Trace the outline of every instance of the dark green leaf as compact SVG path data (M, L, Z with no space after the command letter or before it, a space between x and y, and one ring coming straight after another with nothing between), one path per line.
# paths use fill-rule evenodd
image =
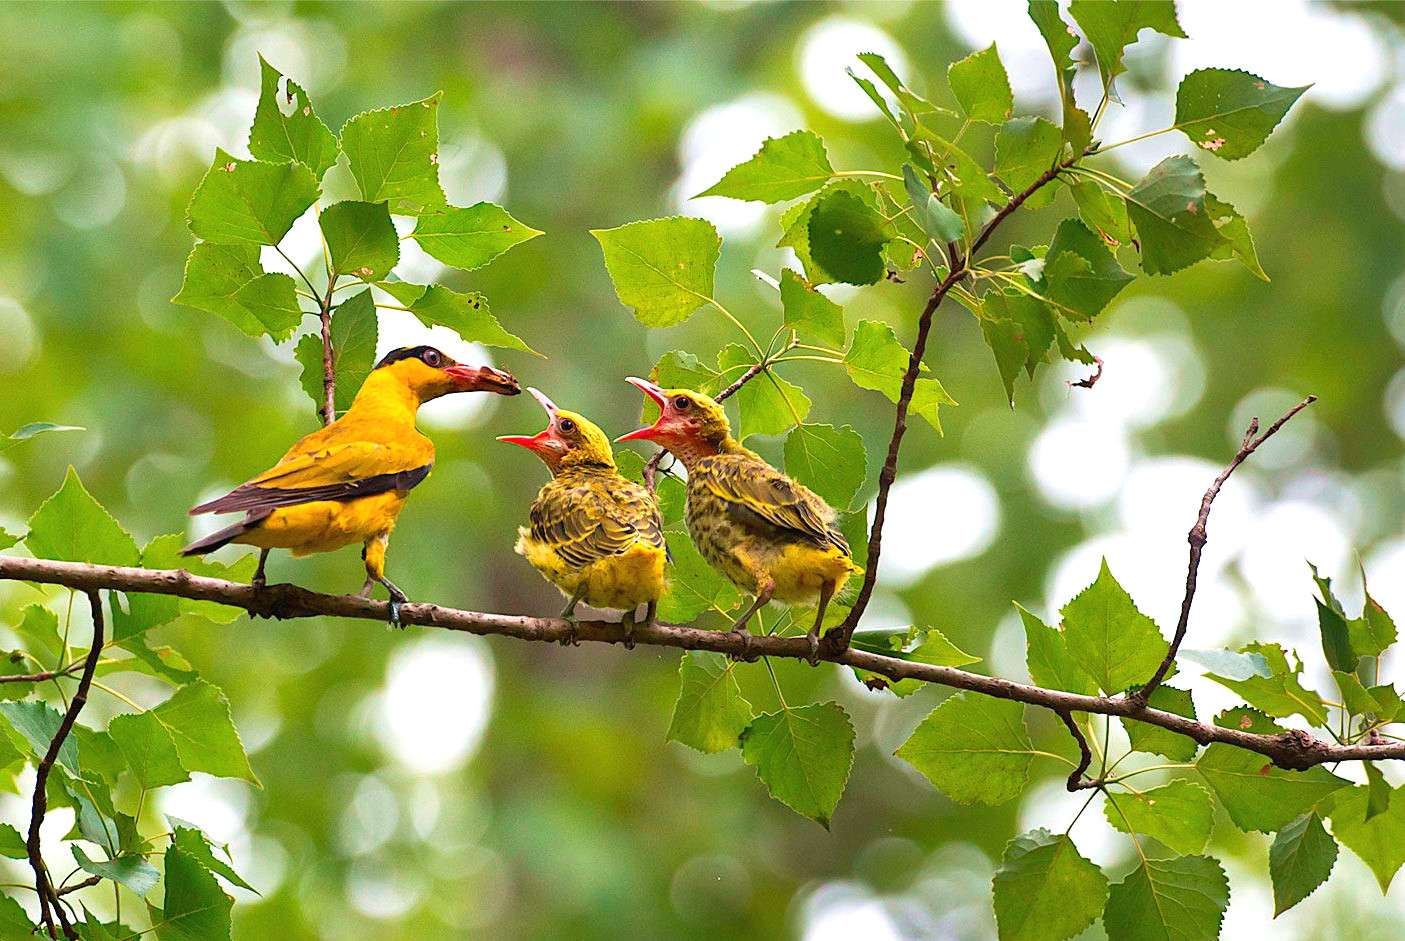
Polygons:
M1194 740L1186 736L1161 727L1124 718L1120 720L1128 736L1131 750L1158 754L1175 761L1186 762L1194 759L1198 746ZM1154 708L1192 719L1197 718L1190 692L1162 684L1154 690L1149 700L1149 705Z
M1214 790L1235 824L1242 830L1275 831L1310 809L1327 796L1350 784L1319 766L1303 771L1289 771L1276 767L1265 756L1223 743L1211 743L1195 764L1208 785Z
M1169 37L1187 38L1177 20L1175 6L1172 0L1119 0L1115 2L1102 2L1098 0L1073 0L1068 9L1094 50L1105 85L1126 70L1122 60L1124 48L1135 42L1139 31L1148 27Z
M1397 640L1397 630L1392 618L1378 602L1368 594L1361 616L1348 622L1348 630L1352 651L1358 656L1379 656Z
M948 66L948 80L953 93L966 116L972 120L998 125L1010 116L1013 106L1013 95L1005 68L1001 62L996 46L992 45Z
M277 245L295 222L319 197L318 183L313 171L300 162L277 163L238 160L218 148L215 160L193 195L187 211L189 227L196 236L209 242L230 244Z
M911 164L905 164L903 169L906 191L913 209L913 217L928 238L943 244L961 239L965 233L965 225L962 217L940 200Z
M25 545L36 558L124 566L136 565L139 556L136 544L132 538L83 486L74 469L70 466L60 489L39 507L28 522L29 532L25 538Z
M958 693L948 698L922 721L896 753L925 776L951 799L960 803L980 802L993 805L1005 802L1019 795L1027 784L1033 748L1023 725L1024 707L1021 703L967 693Z
M22 609L20 623L12 628L30 653L44 653L56 661L63 654L63 642L58 630L58 617L53 611L38 604L31 604Z
M10 941L29 941L33 938L41 936L19 903L9 896L0 896L0 936Z
M1296 101L1311 86L1279 87L1245 71L1213 68L1193 71L1181 81L1177 93L1175 125L1196 145L1226 160L1238 160L1260 147Z
M1126 196L1129 216L1139 236L1142 268L1150 274L1171 274L1212 255L1225 242L1206 204L1207 195L1203 176L1190 156L1176 155L1165 159L1155 166Z
M1037 829L1018 836L1007 845L993 881L993 900L1000 941L1063 941L1086 929L1101 914L1108 895L1108 880L1099 867L1082 856L1067 834L1055 835L1044 829Z
M771 796L797 812L828 827L834 810L843 792L853 760L854 730L847 714L837 703L828 702L796 707L784 707L780 712L759 715L742 734L743 759L754 767Z
M218 688L202 680L198 680L177 690L172 697L148 713L157 718L173 739L181 765L189 771L201 771L218 776L240 778L258 784L230 715L228 700Z
M995 320L982 318L981 323L982 335L995 356L998 369L1010 404L1014 405L1014 383L1029 358L1029 349L1024 338L1024 331L1021 325L1010 320Z
M389 201L393 212L416 213L444 206L445 198L438 179L438 146L437 109L441 95L436 94L429 98L396 107L362 113L348 120L341 130L341 143L363 199L369 202Z
M1024 369L1032 377L1038 364L1044 360L1055 338L1055 323L1054 316L1048 305L1037 299L1021 292L990 291L984 297L984 317L998 323L1012 323L1018 328L1013 337L1025 351Z
M1092 320L1134 277L1125 272L1100 238L1077 219L1066 219L1059 225L1046 257L1044 275L1047 296L1056 303L1064 316L1076 320Z
M92 861L79 846L73 845L72 850L75 861L84 872L120 883L139 895L144 895L158 883L160 876L156 869L141 856L123 856L107 861Z
M405 282L382 282L377 286L389 293L409 309L422 324L429 327L440 325L448 327L456 332L466 341L539 355L521 339L505 330L491 311L485 297L478 293L462 293L438 284L422 286Z
M428 254L447 265L466 270L482 267L513 247L543 234L513 218L507 211L492 203L481 202L467 208L449 207L439 211L423 213L419 217L412 236Z
M849 348L844 357L845 368L854 384L862 388L881 392L895 403L899 398L903 376L911 360L911 353L898 340L891 326L883 322L864 320L857 323ZM918 378L909 410L923 417L940 434L941 428L938 410L941 405L956 405L935 379Z
M735 664L722 655L703 651L684 652L679 667L680 689L666 737L703 752L713 753L739 746L739 735L752 723L754 715L751 705L742 695L735 676Z
M332 314L331 337L336 384L335 405L338 414L344 413L350 406L361 386L374 367L377 339L378 321L371 291L367 288L340 303ZM320 335L310 334L301 339L295 349L295 357L302 367L301 385L319 410L323 403L323 349Z
M893 234L885 219L865 202L846 190L836 189L821 194L809 217L808 230L809 250L815 261L837 280L857 285L873 284L882 279L885 272L882 249Z
M1109 247L1114 249L1131 241L1131 230L1126 204L1122 198L1111 193L1096 182L1085 180L1072 184L1069 188L1079 209L1080 217L1087 226L1098 233ZM1252 251L1252 239L1248 245Z
M1203 852L1211 834L1214 816L1213 798L1207 788L1189 781L1177 780L1162 786L1138 793L1127 794L1117 793L1110 794L1104 808L1106 818L1114 828L1125 832L1150 836L1178 854L1194 854Z
M1246 221L1233 206L1207 192L1205 200L1205 207L1223 241L1211 253L1210 257L1219 260L1238 258L1245 267L1259 279L1266 282L1270 280L1260 264L1253 238Z
M854 633L851 642L855 648L907 661L943 666L960 667L979 662L980 658L971 655L952 642L938 628L914 626L904 628L861 628ZM899 697L910 695L927 686L923 681L911 678L894 681L885 678L886 688ZM855 668L855 673L861 680L879 675ZM864 514L855 514L861 518Z
M295 291L295 282L287 274L263 272L259 259L259 247L248 244L223 245L203 241L194 247L187 261L182 286L171 302L221 315L247 335L256 337L267 334L276 342L282 342L292 335L303 316Z
M234 885L258 894L254 888L234 871L232 867L214 855L210 842L206 836L199 828L173 817L167 817L172 827L172 844L192 857L204 867Z
M7 824L0 824L0 856L13 859L27 859L27 848L25 840L14 826Z
M1398 790L1393 794L1386 811L1368 820L1366 814L1370 798L1369 787L1357 786L1337 793L1327 814L1331 822L1333 836L1366 863L1376 877L1383 893L1387 891L1396 873L1405 862L1405 797L1398 796Z
M1156 671L1169 648L1154 622L1138 610L1129 594L1118 583L1103 559L1096 581L1068 603L1062 610L1063 628L1069 651L1082 669L1095 679L1104 692L1114 694L1145 682Z
M152 921L156 926L156 934L160 941L230 941L232 899L224 893L212 874L187 852L173 843L165 852L165 874L164 911L152 910Z
M1019 117L1005 122L1000 128L996 138L997 153L995 171L1013 192L1021 192L1028 188L1058 160L1063 146L1062 134L1059 128L1041 117ZM1024 206L1033 209L1045 205L1053 199L1054 189L1047 186L1026 199Z
M705 220L681 217L670 217L632 223L612 229L590 231L603 249L606 267L621 303L632 308L636 319L645 326L664 327L682 323L701 306L711 301L715 268L720 252L721 239L712 225Z
M1027 668L1032 681L1041 687L1058 689L1085 695L1097 695L1097 684L1079 665L1070 652L1063 632L1046 624L1036 616L1016 603L1025 630L1027 642Z
M785 326L807 341L837 348L842 347L845 341L845 328L842 308L823 294L792 269L787 268L782 271L780 282L780 291L784 314Z
M792 199L816 190L831 178L834 172L826 153L823 141L812 132L801 130L776 138L767 139L757 153L747 161L732 168L716 184L696 196L720 196L771 203Z
M1104 915L1104 924L1110 941L1217 941L1229 898L1228 880L1220 864L1211 857L1197 855L1168 859L1146 859L1121 882L1111 886Z
M186 769L182 764L172 736L160 718L152 712L118 715L110 721L108 730L140 784L148 789L180 783L190 779Z
M399 261L399 237L391 221L386 203L342 201L323 210L318 220L327 245L335 274L355 276L365 281L375 281L386 277Z
M337 139L316 114L303 88L283 75L260 55L261 77L261 92L249 138L249 151L256 158L272 161L297 161L310 167L319 180L336 161L339 153Z
M1298 818L1279 830L1269 851L1269 866L1274 898L1274 917L1278 916L1312 894L1330 875L1338 855L1337 843L1323 828L1321 817L1314 811Z
M785 471L793 478L811 489L832 506L841 509L848 508L867 475L866 454L862 437L849 425L838 428L825 424L800 424L787 435L784 447Z
M1057 0L1029 0L1028 13L1044 39L1052 58L1062 104L1063 135L1075 154L1081 154L1089 143L1091 135L1090 118L1087 112L1077 107L1072 86L1075 70L1071 54L1080 41L1078 37L1062 18Z
M1345 617L1334 609L1318 601L1316 601L1320 633L1325 659L1331 669L1350 672L1355 670L1358 656L1352 649L1350 634Z

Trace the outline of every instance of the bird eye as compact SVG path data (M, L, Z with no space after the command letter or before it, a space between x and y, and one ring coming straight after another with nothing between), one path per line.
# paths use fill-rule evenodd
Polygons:
M559 427L562 432L570 433L576 430L576 423L570 419L562 419L559 423Z
M430 349L424 352L422 359L428 366L437 368L441 365L442 359L441 355L438 351Z
M685 411L689 409L691 405L691 402L688 397L680 395L676 397L673 404L676 409L680 411Z

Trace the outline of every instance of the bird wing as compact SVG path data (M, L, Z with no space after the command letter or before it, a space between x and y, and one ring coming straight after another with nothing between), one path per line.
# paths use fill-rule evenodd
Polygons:
M735 516L786 531L821 545L832 545L849 555L847 542L834 524L835 512L818 496L758 458L748 458L743 460L707 460L698 466L697 482L735 511Z
M414 438L399 442L340 440L338 436L323 435L315 443L305 438L278 464L222 497L193 508L191 514L263 510L325 500L347 500L395 490L409 490L425 479L432 467L433 451L427 440L416 434Z
M531 538L551 547L567 564L579 568L626 551L639 542L659 548L665 545L661 515L656 504L643 488L622 478L608 482L596 482L594 486L569 485L554 481L545 486L530 510Z

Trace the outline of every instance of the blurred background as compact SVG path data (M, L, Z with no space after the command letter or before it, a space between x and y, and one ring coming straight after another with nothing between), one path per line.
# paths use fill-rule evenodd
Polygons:
M70 465L140 541L189 526L184 510L259 471L316 422L288 345L252 342L222 319L171 304L191 242L183 208L218 145L242 157L258 93L258 53L305 86L326 123L441 90L441 178L453 204L492 199L546 234L471 275L448 271L402 242L412 275L486 292L497 317L550 359L503 353L497 362L618 434L638 417L639 396L620 381L677 347L709 357L733 336L707 310L673 331L646 331L617 303L589 229L681 212L712 219L726 238L717 295L748 322L778 324L777 295L748 272L785 265L774 206L690 197L772 136L805 126L822 134L836 167L895 169L901 154L845 71L859 51L881 51L915 89L947 102L946 64L996 40L1022 111L1056 114L1048 55L1020 2L431 4L4 4L0 27L0 433L36 419L86 426L87 432L38 438L0 457L0 523L15 532ZM1145 33L1099 136L1110 142L1169 125L1178 77L1198 66L1247 68L1280 85L1315 84L1263 150L1238 164L1202 157L1210 187L1249 217L1271 285L1226 262L1135 283L1086 337L1107 368L1095 390L1069 389L1067 371L1020 383L1012 411L974 321L954 305L940 313L928 362L961 406L944 412L945 438L920 425L909 434L870 625L935 625L996 673L1024 679L1023 640L1010 600L1049 616L1095 576L1100 556L1168 634L1183 590L1185 537L1204 487L1233 452L1251 415L1272 418L1310 391L1322 397L1238 472L1215 506L1189 646L1276 639L1303 647L1315 687L1324 688L1306 558L1337 577L1350 611L1360 601L1359 561L1384 606L1405 617L1405 254L1405 44L1399 5L1178 1L1187 42ZM664 740L676 684L677 652L526 644L332 621L243 621L222 628L179 621L162 632L227 692L264 789L203 777L166 792L159 807L231 843L237 865L263 895L239 894L235 937L301 939L732 937L993 938L989 878L1006 840L1030 826L1065 827L1076 809L1051 761L1024 800L997 809L956 807L890 754L946 691L933 688L905 700L866 691L847 674L781 664L788 689L841 702L855 719L859 752L830 833L772 801L736 751L706 757ZM408 505L392 546L388 571L415 598L489 611L551 613L560 600L510 549L544 469L491 437L541 428L530 398L464 397L425 408L421 422L440 450L434 478ZM1405 886L1381 900L1367 868L1344 851L1330 884L1274 924L1274 937L1386 939L1405 932ZM1223 936L1242 937L1269 924L1266 841L1222 824L1211 850L1225 859L1234 892ZM810 420L855 425L870 447L869 493L892 420L888 402L802 364L787 373L817 400ZM834 290L849 316L888 320L908 340L929 284ZM339 593L357 589L362 569L352 548L332 557L272 560L269 576ZM1091 811L1071 833L1085 854L1118 873L1130 867L1131 845ZM1114 152L1132 178L1188 142L1170 133ZM1065 194L1052 207L1008 227L999 240L1043 241L1073 205ZM426 338L409 314L382 312L380 351ZM303 220L284 245L302 263L318 252L316 226ZM37 597L30 587L0 583L0 621ZM1072 750L1048 716L1030 714L1040 747ZM1229 691L1193 684L1202 717L1231 703ZM742 673L757 710L775 707L765 676ZM463 359L486 357L437 332L429 338ZM0 817L24 820L24 799L4 794ZM1096 74L1079 76L1082 100L1096 102Z

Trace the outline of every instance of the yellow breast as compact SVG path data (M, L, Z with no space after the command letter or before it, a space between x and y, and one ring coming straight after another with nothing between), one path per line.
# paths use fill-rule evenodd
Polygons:
M532 538L527 528L520 528L516 549L539 573L569 598L583 588L582 601L593 608L630 609L661 596L665 587L666 552L663 548L636 541L626 552L604 558L580 568L573 568L564 561L550 545Z
M258 526L233 541L262 548L278 548L291 550L294 555L331 551L390 532L405 503L407 494L398 490L348 501L318 501L277 509Z

